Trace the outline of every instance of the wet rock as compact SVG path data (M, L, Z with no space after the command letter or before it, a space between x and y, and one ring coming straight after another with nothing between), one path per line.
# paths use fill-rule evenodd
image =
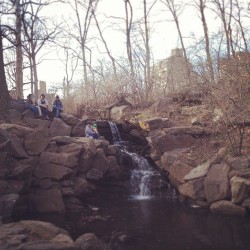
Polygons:
M108 145L108 146L105 151L105 154L108 156L115 155L116 154L118 150L116 145Z
M86 234L85 234L76 239L75 243L78 248L79 246L79 250L110 250L110 248L103 242L92 233L88 233Z
M107 159L108 170L106 174L105 173L105 177L114 178L114 179L118 179L122 177L122 173L121 168L118 164L116 158L113 156L109 156L105 159Z
M57 187L53 187L49 189L40 189L35 191L33 199L35 204L36 210L37 212L42 213L63 213L65 212L65 208L61 192L60 191Z
M95 155L88 160L88 165L92 167L90 168L93 168L98 170L104 174L107 172L108 168L107 160L104 151L102 149L98 148Z
M230 181L231 186L232 200L233 203L238 204L242 203L245 199L250 198L249 194L250 190L250 180L239 177L234 176Z
M250 198L246 199L245 199L241 206L245 208L250 209Z
M210 168L208 173L204 180L204 189L207 201L210 203L213 202L220 200L226 199L226 198L230 197L230 187L229 183L228 174L230 170L230 168L227 164L223 163L225 164L216 164L214 165Z
M73 243L61 242L40 241L35 241L37 242L30 242L22 244L19 248L18 246L18 250L78 250L78 249Z
M21 221L19 222L5 224L0 227L0 241L1 249L21 249L25 250L29 249L36 250L78 250L70 237L69 238L68 232L64 230L57 227L50 223L38 221Z
M8 218L11 217L14 207L16 203L16 202L20 196L18 194L12 193L14 194L7 194L0 196L0 213L4 218Z
M70 197L65 197L64 199L65 207L68 213L69 212L75 213L79 212L82 212L83 210L83 204L80 199L72 196L68 196Z
M169 173L169 177L175 186L177 186L182 183L184 183L184 178L187 174L188 173L192 170L192 167L185 163L180 161L175 161L173 165L170 166L168 171Z
M203 183L204 179L202 177L201 179L191 180L193 181L188 181L188 182L183 184L178 187L178 190L180 194L186 197L188 197L194 200L205 200L204 187Z
M76 178L75 178L73 183L73 188L75 196L79 197L83 197L83 195L85 195L91 192L90 186L89 184L85 179L78 177Z
M135 141L139 143L146 143L146 141L145 136L143 131L136 129L132 129L129 134L131 138L132 136L133 140L134 141Z
M90 180L94 180L97 181L103 179L103 172L97 169L93 168L91 168L87 173L86 178Z
M60 119L55 117L56 118L54 118L49 130L50 134L51 137L60 136L69 136L71 135L72 127L66 124L64 121Z
M210 210L215 213L225 214L230 215L234 215L243 216L247 213L246 212L245 208L242 207L234 204L230 201L225 200L221 200L211 204L210 206Z

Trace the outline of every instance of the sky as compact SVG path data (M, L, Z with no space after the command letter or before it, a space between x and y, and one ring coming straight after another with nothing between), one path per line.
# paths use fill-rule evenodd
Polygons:
M171 17L166 11L166 7L163 5L158 3L151 12L155 14L152 14L149 19L150 23L154 23L150 39L150 44L155 61L161 60L166 58L171 54L171 50L179 46L179 41L174 22L170 22ZM51 52L45 56L43 62L38 67L39 80L46 81L49 86L52 83L62 82L64 75L64 68L61 62L60 62L58 54L54 51L54 47L50 47ZM182 31L184 37L189 37L193 33L197 36L202 36L202 26L197 14L189 6L187 10L183 12L180 17L180 22ZM104 29L103 34L109 47L115 56L123 55L126 53L124 45L125 41L125 36L118 30L116 25L112 27L108 26ZM107 20L116 20L111 18L106 18L112 16L119 17L124 16L124 5L123 0L103 0L99 3L98 12L106 14L105 22L99 22L103 26ZM68 6L63 6L55 4L54 7L50 6L44 14L59 19L63 16L66 19L72 15ZM134 9L134 14L137 18L143 15L142 6L142 0L132 0L133 5L137 5ZM218 21L210 17L209 24L209 29L212 29L218 25ZM100 21L103 15L97 17ZM186 38L184 42L188 42ZM97 57L101 55L97 55Z

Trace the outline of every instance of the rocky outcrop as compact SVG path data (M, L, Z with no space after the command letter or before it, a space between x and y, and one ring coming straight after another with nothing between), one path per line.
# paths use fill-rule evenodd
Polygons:
M11 223L0 226L0 241L1 249L37 250L41 249L46 250L80 250L78 249L87 250L93 249L100 250L109 250L110 248L102 241L92 233L84 234L78 238L74 242L67 231L55 226L51 223L38 221L27 220L14 223Z
M24 213L28 213L29 211L41 213L64 213L73 210L82 210L83 206L83 200L87 198L90 194L97 191L100 187L106 183L112 186L112 179L116 182L122 180L127 175L117 161L117 149L106 140L95 140L83 137L71 137L72 133L79 135L84 131L85 126L85 122L78 119L70 115L62 114L62 119L56 118L50 120L36 119L33 114L29 110L25 110L19 117L19 124L10 124L4 123L0 124L0 212L3 218L11 216L14 210L15 214ZM105 126L109 125L106 121Z
M171 182L176 188L181 196L185 199L190 200L198 206L208 206L212 212L229 214L234 215L244 215L249 207L250 193L250 164L248 158L233 157L227 156L227 148L222 148L209 157L207 154L207 159L197 165L197 162L191 159L198 158L196 154L199 152L199 148L204 146L201 141L211 136L211 132L203 127L195 126L189 127L174 127L159 129L157 127L149 132L147 139L151 149L151 157L162 170L167 172Z

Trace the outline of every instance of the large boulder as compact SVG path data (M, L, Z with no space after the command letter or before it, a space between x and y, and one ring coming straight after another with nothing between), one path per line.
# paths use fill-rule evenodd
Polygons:
M0 241L1 249L6 249L41 250L76 250L78 249L73 242L68 233L68 232L53 225L53 224L46 222L26 220L26 221L15 222L7 224L2 225L0 228Z
M226 162L233 170L246 169L250 167L250 159L247 157L229 157L225 160Z
M49 128L51 124L51 120L41 119L36 119L32 117L24 117L22 121L24 121L22 122L28 126L28 127L40 129L44 129Z
M230 201L224 200L219 201L215 202L210 205L210 210L215 213L225 214L230 215L235 215L242 216L246 214L246 209L237 205L234 204Z
M35 190L33 198L33 200L35 204L36 211L40 213L63 213L65 212L65 208L61 192L58 188L58 187L53 186L55 187L53 187L49 189L41 189Z
M193 200L205 200L204 187L203 182L203 178L198 179L194 180L193 180L183 184L178 187L178 189L179 193L185 197L188 197L192 199Z
M54 164L50 163L48 164L41 164L38 166L37 167L34 174L39 179L48 178L53 180L60 181L69 178L73 175L73 171L70 168Z
M245 200L250 198L250 179L241 178L241 177L234 176L230 181L231 187L232 198L232 202L236 204L240 204Z
M51 137L60 136L69 136L71 135L72 127L68 125L62 120L58 118L55 117L53 120L53 121L50 127L50 135Z
M192 170L192 166L191 166L184 162L177 160L179 161L175 161L174 164L169 167L168 171L170 180L171 180L172 184L174 184L174 186L178 187L179 184L184 183L184 177Z
M70 168L77 166L78 162L78 154L68 153L62 153L64 152L56 153L44 151L41 155L40 160L40 164L46 165L48 163L52 163L57 165L64 166Z
M5 218L10 218L12 215L14 208L15 205L17 201L20 196L17 194L14 193L10 194L0 195L0 214ZM1 238L1 233L0 236Z
M8 152L9 155L16 158L28 158L28 156L26 152L23 147L22 142L12 135L8 133L2 129L0 129L0 151L4 152Z
M107 160L104 152L103 149L99 148L98 148L96 152L96 154L89 158L88 163L88 165L95 169L100 170L104 175L107 172L108 168Z
M110 115L112 120L117 120L124 119L127 115L128 117L130 113L132 109L132 107L130 105L124 105L117 107L113 107L111 110Z
M66 113L62 113L61 112L60 117L66 124L70 126L74 126L80 122L80 120L72 115Z
M26 136L24 141L25 147L29 155L38 155L42 153L46 148L50 140L49 133L48 129L41 129L43 130L38 129L40 130L35 130L34 132L29 134Z
M148 124L149 129L150 131L153 130L162 128L166 128L170 127L170 123L168 118L151 118L143 120L146 124Z
M8 118L10 122L10 123L14 124L18 124L21 123L22 115L20 112L14 109L10 109L8 114Z
M31 133L34 131L32 128L29 128L21 125L13 124L9 124L3 123L5 124L0 124L0 129L2 129L6 131L12 135L13 135L19 138L22 138Z
M80 249L78 250L109 250L110 248L103 242L92 233L87 233L77 238L75 242L76 246Z
M221 164L215 164L210 168L208 173L204 180L204 189L207 201L210 203L220 200L226 199L230 197L230 188L228 174L230 170L230 168L227 164L223 163Z
M85 135L85 122L81 121L79 122L73 126L71 134L71 136L76 137L86 136Z
M207 135L210 133L205 130L205 129L198 127L193 127L180 127L166 128L163 130L157 130L150 132L147 138L147 140L154 152L160 155L164 154L167 151L172 151L178 149L189 148L195 145L196 141L196 138L203 135Z

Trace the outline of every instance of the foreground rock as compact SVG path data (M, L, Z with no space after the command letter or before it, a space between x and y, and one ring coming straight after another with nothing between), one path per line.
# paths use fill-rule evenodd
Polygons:
M50 223L38 221L31 221L22 221L15 223L11 223L0 226L0 244L1 250L81 250L88 250L92 249L99 250L109 250L106 244L99 239L92 233L85 234L81 236L74 242L67 231L55 226Z

